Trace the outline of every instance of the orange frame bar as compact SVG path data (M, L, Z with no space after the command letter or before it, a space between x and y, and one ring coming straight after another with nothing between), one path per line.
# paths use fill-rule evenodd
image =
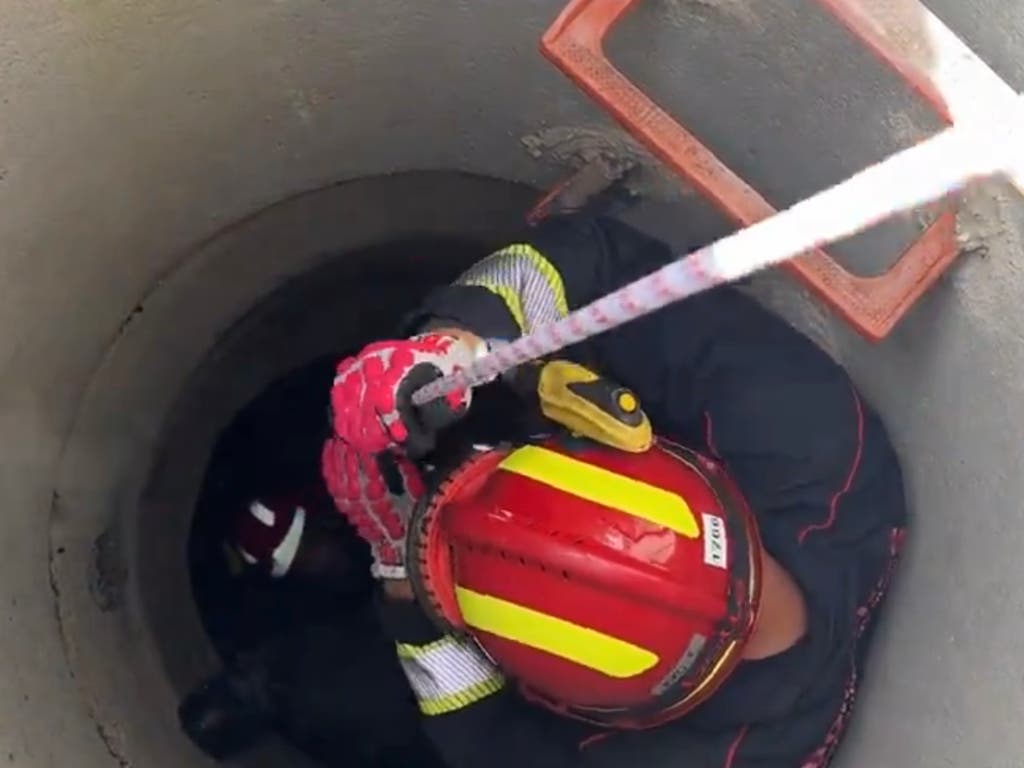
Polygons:
M609 31L639 0L572 0L542 37L541 50L550 60L657 157L685 179L736 224L746 227L777 212L757 191L725 165L710 150L613 66L604 53L603 41ZM869 340L881 341L957 257L954 208L946 204L934 223L880 276L861 277L848 272L822 248L813 250L782 265ZM879 58L896 71L909 86L922 96L948 124L951 120L945 103L928 78L897 50L851 0L818 0Z

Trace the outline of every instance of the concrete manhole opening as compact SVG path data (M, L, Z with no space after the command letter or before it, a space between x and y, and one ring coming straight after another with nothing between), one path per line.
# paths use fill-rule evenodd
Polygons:
M183 697L223 666L196 611L186 553L192 517L216 440L242 407L281 376L323 356L338 354L392 330L399 315L432 285L440 284L519 229L535 192L502 181L447 173L418 173L353 181L288 200L245 220L187 255L135 305L105 352L80 400L62 455L53 499L50 536L51 574L63 647L94 741L98 730L108 754L97 761L158 768L203 764L204 759L178 727L177 709ZM887 347L867 347L837 335L838 351L868 395L881 407L904 455L913 456L914 498L941 516L919 529L921 551L943 551L945 563L958 563L959 517L943 518L944 498L960 488L999 507L970 469L968 450L983 449L987 435L1000 435L1008 422L979 407L971 412L987 429L961 429L944 409L919 398L922 386L933 396L948 387L946 402L987 391L994 401L1008 402L995 379L980 390L959 388L996 353L999 335L977 333L976 318L941 312L959 297L956 283L938 289ZM886 727L887 711L917 712L905 686L885 682L904 678L920 656L909 651L928 640L906 644L927 626L934 635L955 618L930 581L948 585L960 568L938 571L912 551L900 589L915 599L889 612L883 634L899 633L899 644L875 660L873 679L881 684L855 724L863 732ZM1014 541L991 516L976 519L971 540L999 548L998 557L979 560L997 583ZM304 764L305 754L273 739L241 763L256 768ZM958 358L937 354L938 344L915 347L909 341L937 327L966 341ZM958 482L932 484L938 445L956 460ZM850 741L844 757L856 766L865 746Z
M374 641L368 624L368 573L361 545L342 534L352 564L346 589L297 602L276 584L268 588L231 580L223 543L224 524L245 497L318 482L320 443L327 425L327 395L334 363L341 355L391 332L425 292L447 281L519 228L534 192L505 182L442 172L357 181L315 192L267 209L198 249L140 305L111 349L83 405L64 459L51 530L51 571L66 652L97 728L111 754L126 765L173 766L200 764L205 759L179 728L178 706L205 681L241 665L271 680L277 708L269 735L236 759L249 766L324 764L339 748L350 765L392 764L359 752L371 741L332 727L359 711L378 713L361 725L380 728L387 720L380 708L365 706L374 689L359 690L370 668L402 686L391 648ZM412 721L410 743L396 745L396 765L430 765ZM351 692L326 703L324 685L304 685L303 677L323 682L324 667L349 671L331 687ZM412 716L416 712L400 691L396 699L378 695L377 702ZM348 664L325 663L352 639ZM324 623L325 601L343 608ZM134 423L134 439L125 440L125 419ZM336 743L317 741L325 732L336 732ZM350 224L340 225L336 213L347 210ZM266 726L249 719L239 730Z
M475 256L516 230L537 193L498 178L549 188L580 160L622 140L612 117L538 54L538 43L567 1L423 4L258 0L247 4L142 2L6 3L0 74L0 361L0 427L6 448L0 470L4 674L0 675L0 760L18 768L172 768L209 764L179 729L176 710L184 695L223 666L196 609L186 553L191 522L217 437L273 380L390 327L398 313L380 286L404 285L406 304L428 279L410 265L443 257L444 248L373 262L390 244L461 243ZM1020 585L1024 327L1021 304L1024 210L1014 189L984 183L963 195L956 232L965 251L882 344L866 344L777 274L760 286L770 302L813 330L879 410L903 460L914 527L840 761L842 768L1020 765L1024 738L1012 717L1023 705L1018 639L1024 614ZM925 104L822 8L843 5L885 22L894 44L920 62L911 2L648 0L637 2L607 40L607 58L778 208L924 138L938 127ZM1018 3L927 0L929 11L1020 91L1023 17ZM670 174L637 209L645 229L677 244L708 239L729 227L693 194L679 193ZM842 262L870 274L897 254L922 221L905 218L836 247ZM245 757L247 766L303 765L303 752L273 743ZM352 301L358 282L368 301Z

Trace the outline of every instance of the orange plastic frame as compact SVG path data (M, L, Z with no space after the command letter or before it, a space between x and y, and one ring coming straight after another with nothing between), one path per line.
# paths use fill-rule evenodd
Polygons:
M601 44L609 31L639 0L572 0L542 38L541 51L584 91L617 119L632 135L736 223L744 227L774 214L776 210L755 190L609 62ZM886 336L915 302L955 260L958 250L955 237L955 210L946 203L933 223L881 276L861 277L848 272L822 248L813 250L783 265L864 336L876 342ZM945 101L924 74L898 50L852 0L818 0L879 58L889 66L949 124L951 120Z

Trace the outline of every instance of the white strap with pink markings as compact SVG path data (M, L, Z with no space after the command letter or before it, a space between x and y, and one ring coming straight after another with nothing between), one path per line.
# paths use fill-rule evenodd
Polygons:
M671 303L743 277L795 257L808 250L853 235L901 211L932 202L962 188L968 181L997 174L1024 177L1024 108L1018 96L999 113L946 130L776 214L717 241L575 311L559 321L549 323L473 362L470 366L423 387L413 394L413 403L423 404L455 390L476 386L518 365L551 353L655 311Z

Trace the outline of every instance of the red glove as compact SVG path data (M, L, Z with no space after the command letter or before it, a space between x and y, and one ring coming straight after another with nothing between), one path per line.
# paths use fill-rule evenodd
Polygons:
M306 530L307 509L300 499L296 498L267 500L255 499L235 516L228 540L245 562L266 571L274 578L285 577L291 568Z
M325 442L322 454L322 471L328 489L338 509L370 545L374 560L372 571L377 578L405 579L405 544L407 524L416 501L424 492L424 485L416 467L408 458L393 452L375 456L359 453L340 439L332 438Z
M470 405L469 390L457 391L419 407L413 406L411 396L419 388L442 376L448 375L471 364L476 352L464 342L447 335L425 334L405 340L379 342L368 346L357 356L345 359L339 364L331 395L333 428L336 435L359 453L373 455L398 446L412 457L421 457L433 448L437 432L462 416Z

